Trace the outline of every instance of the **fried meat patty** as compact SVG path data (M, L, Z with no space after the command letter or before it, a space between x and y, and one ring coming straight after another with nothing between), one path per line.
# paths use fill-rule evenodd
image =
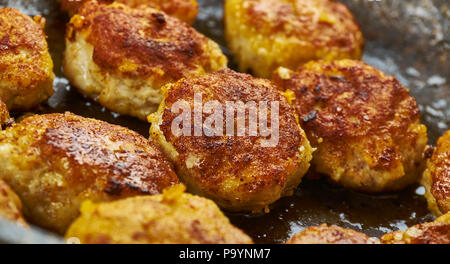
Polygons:
M317 148L313 156L312 164L315 171L327 175L334 182L346 187L362 191L375 192L398 190L418 180L425 164L423 155L427 142L426 127L420 123L420 113L415 99L409 95L409 90L403 86L394 78L360 61L341 60L332 62L311 62L301 67L296 72L281 67L274 73L273 80L283 92L289 93L300 119L300 123L313 147Z
M151 138L158 143L175 165L178 175L191 192L212 199L222 207L234 211L260 211L283 196L292 194L309 167L312 149L296 119L295 111L268 80L254 78L247 74L237 73L228 69L191 79L183 79L176 83L165 87L165 97L157 113L152 114L149 119L152 124L150 131ZM256 123L258 130L254 130L255 134L250 134L250 119L250 112L262 106L266 101L267 111L259 111L259 121L266 119L267 129L278 127L278 135L264 134L264 122ZM205 122L199 136L195 134L195 98L200 94L204 108L213 107L200 113L198 120ZM183 102L186 107L183 113L192 116L191 120L181 126L176 123L182 113L177 114L173 108ZM238 134L238 123L244 121L246 133ZM220 116L224 122L215 121L207 126L207 119ZM239 106L240 101L242 108L236 107L230 111L226 110L228 102ZM188 134L175 132L174 127L187 128ZM208 133L217 128L223 128L221 134ZM278 102L278 114L276 107L271 106L272 102ZM239 108L245 116L238 117ZM272 119L272 111L278 117ZM231 128L227 128L231 123Z
M30 222L62 234L79 213L79 206L83 200L106 201L137 195L160 193L163 189L179 182L169 162L159 149L142 136L128 129L101 121L81 117L70 113L58 114L34 115L0 132L0 178L7 182L22 200L24 207L24 214Z
M28 110L34 108L53 94L53 81L54 77L53 68L53 62L48 51L48 46L44 30L45 24L45 19L39 15L32 18L23 14L17 9L5 7L7 8L0 8L0 98L7 106L9 110Z
M433 213L438 216L446 213L450 211L450 129L442 137L438 139L437 146L431 158L427 163L427 167L423 175L421 183L425 187L426 191L425 196L428 202L428 206Z
M256 76L269 78L274 70L280 66L295 69L306 62L319 59L329 60L346 59L360 59L362 52L364 40L359 27L352 14L344 4L329 0L225 0L225 33L229 48L234 55L241 71L251 70Z
M144 8L134 9L119 3L113 3L109 5L103 5L95 1L88 1L81 7L78 14L72 17L67 27L66 40L66 48L64 56L64 73L71 83L83 94L98 101L102 105L117 113L129 115L144 119L149 114L155 111L162 99L161 86L178 80L184 77L190 78L227 67L227 60L216 43L199 33L192 27L153 8Z
M252 243L251 239L239 229L233 226L214 203L207 199L182 192L185 187L181 185L177 185L165 190L161 195L133 197L112 202L99 203L95 204L89 201L83 203L81 210L81 215L70 227L65 235L66 239L77 238L81 243L148 244L230 244L245 244Z

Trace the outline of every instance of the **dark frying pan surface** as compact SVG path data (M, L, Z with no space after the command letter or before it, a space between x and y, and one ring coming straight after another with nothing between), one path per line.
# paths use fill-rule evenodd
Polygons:
M420 105L423 122L427 125L431 144L450 126L450 92L448 80L450 70L448 57L450 53L449 18L449 7L445 0L416 0L406 1L384 0L380 2L364 0L345 0L360 23L367 41L363 60L389 74L396 76L401 83L410 88ZM294 196L281 199L272 206L270 213L261 215L227 214L235 225L241 228L258 243L277 243L286 241L290 236L306 227L323 223L334 224L356 230L377 237L385 233L434 219L427 209L425 200L422 195L424 189L417 185L400 192L375 195L369 195L348 190L328 184L325 180L305 180L299 187ZM29 15L42 14L48 19L46 31L57 77L54 84L55 94L36 112L42 113L70 111L86 117L90 117L125 126L138 132L147 137L149 124L131 117L121 116L111 112L95 102L85 98L69 85L61 70L61 62L64 45L65 24L69 18L59 11L57 3L53 0L0 0L0 6L10 6L18 8ZM200 12L195 26L198 30L219 43L231 60L230 67L235 68L223 38L222 0L199 0ZM6 229L0 229L0 242L5 236ZM29 241L39 242L41 235L32 237ZM12 113L17 117L22 114Z

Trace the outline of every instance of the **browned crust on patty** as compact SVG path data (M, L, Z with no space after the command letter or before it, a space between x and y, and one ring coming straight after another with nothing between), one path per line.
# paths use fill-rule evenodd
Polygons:
M200 153L205 154L198 171L202 176L198 180L212 192L224 178L220 171L225 168L221 167L227 163L232 165L229 170L237 177L249 168L249 162L252 167L259 169L253 173L255 180L249 182L245 182L239 186L239 191L248 192L253 192L270 185L278 185L283 186L289 173L279 164L280 160L286 160L290 158L294 158L302 142L302 138L292 110L279 94L273 91L270 82L261 80L256 81L249 75L236 73L229 70L223 70L213 74L193 80L183 80L171 87L165 100L166 109L163 116L163 123L160 127L166 137L167 141L171 142L180 155L180 165L184 164L189 153ZM210 94L209 100L216 100L225 105L225 101L236 101L240 100L244 102L253 101L280 101L280 144L275 148L256 147L256 141L261 137L232 137L214 138L202 136L198 137L176 137L172 134L170 125L175 115L169 110L173 103L180 99L184 99L192 103L195 91ZM245 121L248 125L248 114Z
M4 8L0 8L0 53L3 57L7 53L17 53L19 49L26 49L32 57L39 58L47 49L46 36L43 30L45 23L45 19L41 17L36 17L36 19L41 19L35 22L32 18L21 13L18 9L6 7ZM33 64L28 66L32 71L41 72L39 65ZM8 75L2 74L2 79L8 77ZM0 64L0 66L6 67L4 66ZM20 67L26 67L24 65Z
M36 141L30 146L39 149L41 157L45 162L49 162L54 169L64 174L69 186L83 186L87 188L99 189L111 196L123 197L133 194L159 194L163 189L179 182L169 162L162 154L159 149L142 136L128 129L101 121L85 118L67 112L63 114L57 114L37 115L23 120L16 128L19 133L30 133L27 128L36 127L45 129L44 133L36 136ZM61 168L61 160L67 160L66 168Z
M378 243L378 241L362 233L349 229L342 228L334 225L321 224L320 226L310 227L300 232L295 235L286 243L289 244L374 244Z
M44 30L45 24L45 19L40 16L35 16L34 20L30 17L21 13L18 9L6 7L0 9L0 94L0 98L9 108L21 110L30 109L53 94L52 84L54 76L52 71L53 67L53 63L48 52L48 47Z
M385 235L381 239L382 243L387 244L450 244L450 224L446 224L442 223L436 224L427 223L425 224L420 224L413 227L416 231L418 235L405 235L405 231L399 231ZM399 236L400 240L393 239L394 236Z
M125 128L100 121L79 116L67 112L63 114L47 114L28 117L21 122L13 125L0 133L0 159L2 168L0 175L21 198L24 206L24 214L29 221L37 225L62 234L79 213L79 206L86 198L95 202L109 201L137 195L157 194L168 187L179 183L170 163L156 146L137 133Z
M58 0L59 3L60 1L61 9L61 10L65 11L69 13L69 15L73 15L76 14L78 10L86 0ZM113 0L103 0L105 1L100 1L103 2L113 2Z
M87 41L94 46L93 61L104 70L111 72L120 72L127 75L149 76L162 73L167 80L177 80L185 76L189 76L189 72L196 70L199 65L203 66L207 72L213 68L209 56L204 51L208 39L186 24L169 16L162 12L152 8L145 8L133 9L121 4L102 5L95 1L91 1L84 4L78 13L79 17L75 16L68 25L67 38L75 41L76 32L83 31L88 33ZM125 70L130 63L132 70Z
M409 90L401 85L394 77L386 75L380 71L362 62L347 60L330 62L314 62L301 67L287 79L283 79L278 75L274 73L274 80L282 90L290 90L294 92L296 97L294 104L299 115L302 128L315 136L338 141L344 138L354 138L368 136L372 134L385 133L400 135L411 123L419 119L420 113L416 101L409 94ZM390 154L388 150L384 155L388 161Z
M380 71L360 61L348 60L341 60L332 62L318 61L307 63L296 71L280 68L273 74L273 80L281 90L292 94L293 105L296 109L300 119L300 125L305 131L312 146L317 148L313 160L314 170L330 176L331 180L346 187L368 192L392 191L400 189L416 181L422 171L424 163L423 152L427 142L426 127L420 123L420 113L415 99L409 95L409 90L401 85L394 77L386 75Z
M261 33L268 36L281 33L287 37L298 37L302 39L306 38L314 46L318 48L325 47L335 47L350 54L356 58L360 57L364 40L358 24L350 11L344 4L333 1L327 0L301 1L297 0L279 1L255 0L243 0L248 7L246 9L247 16L246 23L256 29ZM332 21L327 18L327 14L337 18L337 21ZM318 21L314 22L318 14L319 16Z
M176 168L186 170L186 162L191 154L199 155L201 159L196 167L191 168L190 175L203 191L210 195L215 195L221 192L222 183L231 179L236 185L234 189L237 198L241 194L254 194L273 186L278 186L282 189L286 184L287 178L297 170L299 161L298 153L301 146L308 143L296 121L296 117L293 110L283 97L274 88L268 80L254 78L247 74L243 74L228 70L222 70L191 80L183 79L169 87L165 99L165 107L160 128L167 141L171 143L179 154L175 162ZM245 103L252 101L256 102L265 101L270 102L279 101L279 142L275 147L263 147L258 143L264 138L260 136L228 136L218 137L196 136L173 136L171 129L171 124L176 115L169 110L177 100L184 99L189 103L193 114L193 100L195 92L202 92L204 102L216 100L224 106L226 101L236 102L241 101ZM224 110L224 135L226 131L226 119ZM191 127L193 132L194 123L192 119ZM204 119L210 114L202 114ZM248 124L248 114L246 114L246 124Z
M344 4L328 0L300 1L296 0L284 1L250 0L245 0L247 6L246 11L248 16L246 22L265 34L269 35L282 33L289 37L297 36L304 37L308 37L312 44L318 47L338 47L349 52L356 52L360 53L360 49L364 42L359 26L349 9ZM338 17L338 21L329 21L325 16L328 14ZM313 23L316 14L321 14L317 23Z
M392 232L384 235L380 238L381 242L385 244L450 244L450 213L449 213L438 218L433 222L426 223L420 224L410 227L406 230Z
M163 11L167 14L178 18L188 23L192 24L195 20L198 13L198 5L196 0L119 0L115 2L122 3L134 8L138 7L142 5L147 5L159 10Z

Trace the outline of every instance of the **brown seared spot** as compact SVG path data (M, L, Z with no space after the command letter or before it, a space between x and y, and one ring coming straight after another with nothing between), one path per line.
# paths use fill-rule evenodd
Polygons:
M291 0L243 0L244 5L247 13L247 23L265 35L272 36L280 33L288 37L299 37L301 40L307 38L312 45L318 47L338 47L342 49L346 49L350 52L356 52L363 44L363 38L360 32L359 26L352 14L344 4L328 0L305 1Z
M384 169L388 169L395 164L395 161L401 160L401 158L397 153L397 152L394 147L390 147L385 149L381 152L376 165L375 167L378 168Z
M361 62L348 60L327 63L323 62L316 62L304 65L288 79L284 79L274 74L274 80L283 91L289 89L295 93L297 99L293 102L301 121L301 126L307 133L330 140L339 140L350 137L355 138L377 133L391 133L405 130L413 122L418 120L419 112L416 102L409 94L409 90L404 87L395 79ZM385 150L380 162L386 161L392 158L389 150ZM310 118L311 113L316 113L314 118Z
M442 211L447 212L450 208L444 208L445 200L450 200L450 131L447 131L438 141L437 146L434 153L431 158L430 162L432 163L434 168L431 172L432 180L431 193L436 199Z
M420 225L416 228L421 229L423 233L419 236L415 237L412 238L411 243L412 244L450 244L450 224L440 223L435 223L431 225L423 224L425 225Z
M83 5L78 14L83 17L82 25L71 25L77 30L86 30L90 33L87 40L94 46L93 61L103 69L110 71L118 71L121 66L126 65L130 61L136 65L129 66L134 70L128 71L121 71L125 74L149 75L158 74L163 71L167 79L176 80L195 70L198 64L203 64L207 71L211 66L208 57L203 54L203 45L207 39L188 25L180 21L152 8L145 8L133 9L120 4L100 5L94 0Z
M286 162L290 159L297 165L296 153L303 142L295 117L293 110L281 95L273 89L269 81L261 79L256 79L249 75L237 73L230 70L222 70L215 73L191 80L181 80L170 88L165 98L166 109L163 115L160 127L168 142L172 143L179 155L176 165L183 168L190 154L200 155L201 159L196 166L190 169L195 171L194 175L201 175L196 182L212 191L218 191L221 187L221 183L231 176L236 181L241 181L236 191L250 193L275 185L284 186L287 178L292 171L287 171ZM262 147L257 143L264 137L258 136L229 136L217 137L197 136L182 136L176 137L172 134L171 127L172 120L177 116L170 111L170 107L179 99L183 99L189 102L193 114L193 102L194 92L203 92L203 105L206 101L217 100L225 107L225 101L241 101L245 103L252 101L256 102L265 101L270 102L279 101L279 141L276 147ZM226 119L224 110L224 124L223 131L226 132ZM194 124L192 119L191 127L193 135ZM203 121L209 114L203 113ZM245 118L248 125L248 111ZM246 174L252 179L244 178Z
M143 137L136 133L125 128L100 121L80 117L66 112L66 114L52 114L32 117L24 120L21 124L22 126L33 125L45 128L45 132L35 144L40 150L41 158L52 164L53 169L63 171L69 184L90 187L95 184L102 188L108 195L147 194L158 194L165 188L179 182L169 163L159 150ZM61 161L67 160L67 164Z

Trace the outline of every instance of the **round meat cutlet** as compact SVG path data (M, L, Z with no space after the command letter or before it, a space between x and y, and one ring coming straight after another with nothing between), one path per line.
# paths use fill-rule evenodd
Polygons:
M83 203L81 209L81 215L70 227L65 236L68 240L78 239L83 244L201 244L250 244L252 240L238 228L234 227L213 202L207 199L182 192L186 188L182 185L177 185L163 191L161 195L133 197L116 201L95 204L89 201Z
M256 76L269 78L274 70L280 66L295 69L308 61L320 59L328 60L347 59L359 59L362 54L364 39L359 27L352 14L344 4L328 0L225 0L225 33L229 48L234 55L241 71L251 70Z
M195 20L198 13L198 4L196 0L114 0L102 0L98 2L101 2L107 4L114 2L124 4L130 7L135 8L142 6L148 6L163 11L169 15L177 18L190 24L193 24ZM70 16L76 14L81 5L89 0L58 0L61 4L61 9L68 12Z
M246 74L242 74L226 69L197 78L181 80L164 88L165 98L158 111L150 116L149 120L152 124L150 131L152 139L159 144L175 165L178 175L191 192L210 198L223 208L232 211L260 211L283 196L291 195L308 169L312 154L312 150L304 133L298 124L294 110L280 93L274 88L269 80L258 79ZM178 126L176 122L184 113L193 117L181 126L185 132L181 134L171 128ZM204 112L197 112L194 107L195 98L200 94L204 105ZM195 130L195 119L204 121L202 133L200 125L200 136ZM259 124L256 122L256 108L262 108L267 101L267 112L259 111ZM177 114L176 109L183 101L185 108L182 114ZM251 135L250 120L255 121L255 129ZM263 123L267 123L267 130L264 129ZM222 125L217 117L222 118ZM209 122L215 117L217 121ZM265 133L268 129L273 133ZM222 127L222 134L218 131ZM250 114L255 118L250 119ZM278 103L278 109L274 105Z
M0 178L0 218L8 220L16 223L23 226L27 226L27 225L21 213L22 205L20 200L16 193L2 180Z
M313 147L317 148L313 156L313 168L318 172L329 176L332 181L346 187L369 192L376 192L398 190L414 182L419 178L424 166L423 154L427 143L426 127L419 122L420 113L415 99L409 95L409 90L401 85L394 77L386 75L380 71L360 61L342 60L333 62L310 62L295 72L280 67L274 74L273 79L280 89L292 95L292 100L300 119L300 123Z
M163 189L179 182L169 162L163 155L161 151L142 136L128 129L101 121L85 118L70 113L60 114L34 115L0 132L0 178L6 181L21 198L24 205L24 214L29 221L62 234L71 222L78 216L80 203L86 199L97 201L108 201L131 196L145 194L151 195L160 193Z
M431 158L427 163L427 167L423 175L421 183L425 187L426 191L425 196L428 202L428 206L433 213L438 216L446 213L450 211L450 129L437 141L437 146Z
M392 232L387 234L383 235L380 239L383 244L450 244L450 213L448 213L438 218L433 222L421 224L416 225L405 230Z
M350 229L347 229L332 225L323 224L321 225L307 228L304 230L294 235L286 244L378 244L379 242L377 239L371 238L364 234Z
M53 63L48 51L48 47L43 29L45 25L45 19L37 15L33 19L23 14L19 10L12 8L0 8L0 98L7 106L11 110L28 110L35 107L45 100L53 94L53 81L54 77L53 68Z
M95 1L89 1L83 5L78 14L73 16L67 28L66 41L66 48L64 58L64 71L71 83L75 86L85 95L97 100L104 106L117 113L131 115L143 119L149 114L155 111L162 99L161 86L178 80L184 77L189 78L226 67L227 59L222 53L218 45L199 33L187 24L152 8L144 8L134 9L118 3L103 5Z

